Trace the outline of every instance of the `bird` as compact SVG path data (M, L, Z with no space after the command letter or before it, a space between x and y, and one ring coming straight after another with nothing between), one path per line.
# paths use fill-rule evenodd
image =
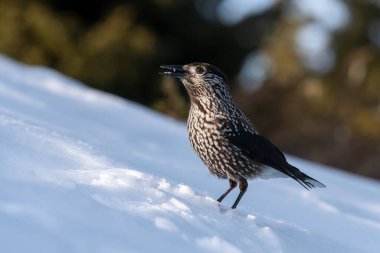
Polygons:
M217 67L207 63L196 62L184 65L164 65L160 66L162 70L161 75L179 79L184 86L190 98L190 108L187 123L188 136L192 147L211 173L222 179L228 179L230 187L216 200L220 203L237 185L240 191L231 208L236 208L248 188L248 180L256 178L268 178L291 177L307 190L317 187L327 187L322 183L307 175L289 163L284 155L275 145L262 135L258 131L244 113L236 106L230 93L229 82L225 74Z

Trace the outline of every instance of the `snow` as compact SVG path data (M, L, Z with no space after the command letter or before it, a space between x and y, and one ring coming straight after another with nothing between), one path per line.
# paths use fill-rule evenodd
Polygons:
M228 183L211 176L205 167L194 154L187 139L185 124L166 117L134 103L115 96L91 89L76 81L47 68L25 66L0 55L0 240L3 252L232 252L380 252L380 183L345 173L297 158L288 156L291 162L308 174L326 184L328 188L306 191L291 179L253 180L236 211L229 208L238 194L237 190L230 194L219 207L214 199L227 189Z

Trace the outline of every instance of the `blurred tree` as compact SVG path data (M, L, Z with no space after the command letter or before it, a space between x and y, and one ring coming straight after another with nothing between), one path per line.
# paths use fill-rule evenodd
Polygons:
M329 71L321 73L310 69L298 53L295 41L300 27L314 21L300 18L289 19L288 15L281 16L276 22L276 26L273 33L261 48L270 58L272 63L272 70L262 85L260 89L248 94L240 91L238 97L240 102L252 118L256 118L260 128L267 134L287 152L349 170L372 177L380 178L380 107L380 70L379 45L375 45L370 39L371 26L378 23L380 10L373 2L365 1L351 1L346 3L351 14L351 21L349 25L341 30L332 34L332 47L335 54L335 66ZM380 41L379 31L375 40ZM311 59L314 62L318 60L317 56ZM290 7L286 5L285 10Z
M95 0L91 2L68 0L1 0L0 5L0 51L26 63L53 67L90 85L145 104L177 118L185 117L188 103L184 90L174 81L157 76L160 64L177 64L199 61L211 62L220 67L231 79L234 96L244 111L248 113L260 129L287 152L317 161L344 168L369 176L380 178L380 93L379 89L380 69L380 6L376 1L310 0L268 1L257 1L261 4L250 12L248 6L238 6L244 1L192 0ZM329 15L325 20L315 10L316 4Z
M234 30L217 22L210 22L200 17L193 2L189 0L176 1L166 0L129 1L117 0L97 0L89 4L84 2L69 0L64 1L52 0L2 0L0 4L0 36L5 39L0 40L0 51L29 64L47 65L74 77L90 85L160 109L177 117L185 114L184 106L175 106L165 101L172 100L174 93L177 97L176 103L183 104L183 91L178 90L174 83L161 84L161 78L156 74L159 70L158 66L164 63L183 63L197 61L217 62L228 73L234 73L238 71L244 56L254 47L244 48L240 47ZM257 34L258 40L265 33Z

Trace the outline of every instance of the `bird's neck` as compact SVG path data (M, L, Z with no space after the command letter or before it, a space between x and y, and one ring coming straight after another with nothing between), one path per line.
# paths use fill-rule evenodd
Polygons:
M191 110L195 110L201 113L211 115L219 114L224 113L230 113L233 111L235 111L236 107L233 101L231 96L224 96L223 99L209 98L211 97L204 95L206 96L203 96L191 97Z

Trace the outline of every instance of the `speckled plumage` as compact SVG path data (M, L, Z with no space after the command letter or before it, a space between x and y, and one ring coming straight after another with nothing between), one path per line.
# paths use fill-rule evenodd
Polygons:
M239 184L240 193L232 208L236 208L241 198L244 194L248 186L247 179L263 176L270 177L291 177L307 189L315 187L325 187L322 183L308 176L293 166L287 163L285 156L269 141L260 135L248 118L237 108L230 94L227 78L218 68L206 63L194 63L186 65L172 65L162 66L166 71L161 74L181 79L191 99L191 105L187 125L190 142L198 155L208 168L210 172L220 178L229 179L230 187L217 201L221 202L228 193Z
M230 144L227 136L234 135L242 128L251 133L257 133L253 126L241 112L236 107L230 108L232 104L218 104L212 105L216 113L208 113L205 108L208 104L201 101L192 102L187 125L189 137L191 144L198 155L209 169L211 173L221 178L230 178L238 181L240 177L250 178L256 176L260 169L258 165L250 161L250 159L243 154L240 149Z

